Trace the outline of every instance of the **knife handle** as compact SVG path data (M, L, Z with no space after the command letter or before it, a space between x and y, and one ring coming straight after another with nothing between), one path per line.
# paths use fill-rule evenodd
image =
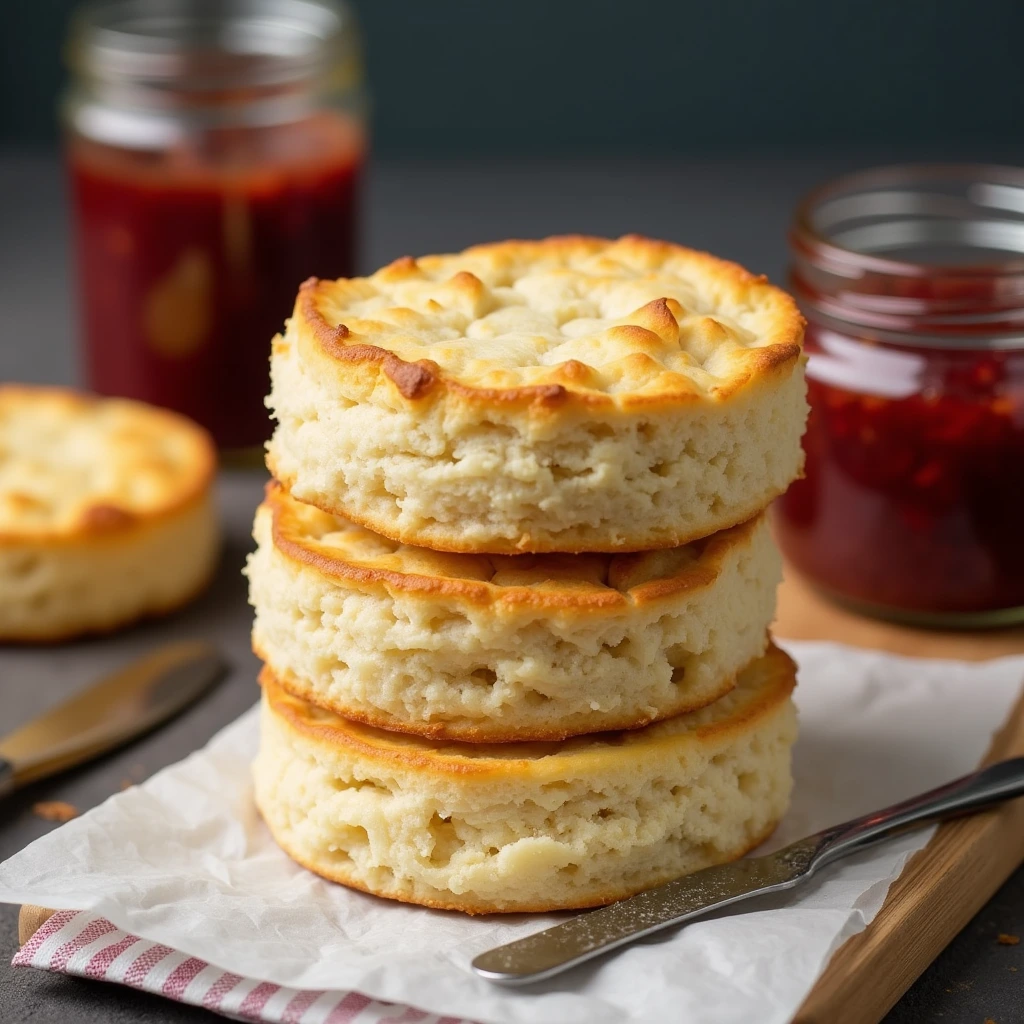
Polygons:
M910 799L818 833L819 845L813 861L813 869L886 839L922 825L977 812L1014 797L1024 796L1024 756L1002 761Z

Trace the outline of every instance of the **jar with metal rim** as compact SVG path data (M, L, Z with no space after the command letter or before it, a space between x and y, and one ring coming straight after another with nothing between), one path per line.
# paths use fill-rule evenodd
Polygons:
M186 413L210 429L222 450L252 450L268 437L270 423L262 401L268 390L269 342L290 315L298 286L307 276L338 277L353 274L359 179L365 152L364 109L359 38L352 10L338 0L103 0L82 8L72 25L67 53L72 76L64 107L87 379L97 392L141 399Z
M778 540L790 564L820 590L864 612L897 621L937 627L987 627L1024 621L1024 169L988 166L904 166L844 176L808 196L798 208L791 232L791 288L807 320L808 379L811 414L805 439L806 473L777 504L775 518Z

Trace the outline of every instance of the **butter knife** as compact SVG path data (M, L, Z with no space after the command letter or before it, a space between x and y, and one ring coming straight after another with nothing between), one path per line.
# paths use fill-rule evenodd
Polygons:
M482 977L508 986L538 982L645 936L754 896L793 888L833 861L909 830L947 818L974 813L1015 797L1024 796L1024 756L998 763L906 801L811 835L771 854L746 859L702 870L481 954L472 961L472 969Z
M124 743L174 715L211 687L223 674L226 664L215 648L204 642L181 642L164 647L111 674L23 726L0 739L0 798L25 784L72 767Z

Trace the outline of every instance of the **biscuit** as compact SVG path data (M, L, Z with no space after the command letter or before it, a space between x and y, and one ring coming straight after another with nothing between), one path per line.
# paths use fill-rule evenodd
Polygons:
M269 405L278 423L267 453L270 470L298 498L403 543L445 551L480 553L634 551L677 546L750 519L786 488L802 469L801 439L807 412L801 348L804 323L790 297L732 263L671 244L629 235L615 242L582 236L478 246L459 254L399 260L368 278L305 282L286 330L273 344Z
M738 858L768 836L787 808L791 788L790 751L796 735L796 714L791 698L796 669L787 655L773 648L741 673L737 688L709 707L631 732L602 734L555 743L489 745L437 743L356 724L290 696L269 674L265 675L260 749L253 767L256 804L278 843L293 859L326 878L388 898L466 912L546 911L602 905L711 865Z
M255 519L257 550L249 560L250 600L255 607L254 648L289 692L350 718L387 729L472 742L553 739L599 730L631 728L708 704L732 689L737 672L765 651L782 566L765 515L683 547L636 554L493 556L441 553L400 545L291 498L279 485L271 485Z
M210 578L217 560L219 527L211 490L216 458L207 433L184 417L133 401L96 398L61 389L0 386L0 602L0 641L56 641L91 632L112 630L136 619L173 610L197 594Z

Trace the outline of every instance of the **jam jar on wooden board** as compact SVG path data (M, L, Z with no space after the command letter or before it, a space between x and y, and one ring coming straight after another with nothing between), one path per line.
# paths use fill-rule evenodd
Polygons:
M805 438L806 474L776 505L777 537L790 563L821 590L870 614L923 626L984 627L1024 621L1024 170L1004 167L940 166L891 168L849 176L813 193L799 208L791 234L793 291L806 317L810 418Z
M99 393L137 398L183 412L209 428L223 451L258 447L270 433L265 407L270 342L290 313L298 284L308 276L337 277L353 274L358 185L365 149L357 36L349 9L319 0L254 0L198 5L182 0L120 0L88 8L74 25L69 52L74 78L64 107L88 385Z

